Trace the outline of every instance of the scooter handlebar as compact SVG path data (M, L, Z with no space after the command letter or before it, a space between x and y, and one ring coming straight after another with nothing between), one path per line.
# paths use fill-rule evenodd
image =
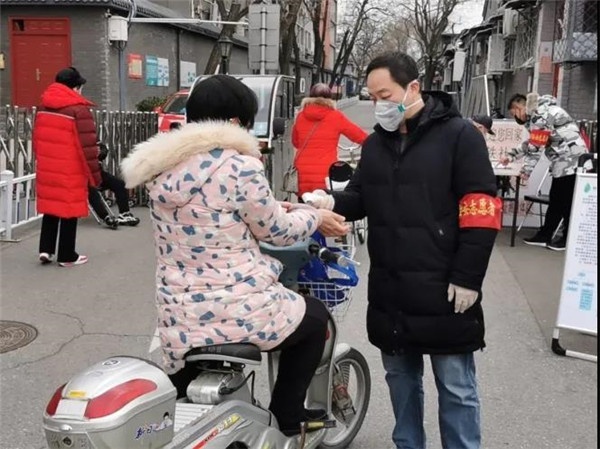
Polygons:
M314 243L309 246L309 252L317 257L321 260L326 263L331 263L336 264L342 267L346 267L350 265L350 264L359 265L359 263L345 256L341 253L335 252L325 247L319 245L319 244Z

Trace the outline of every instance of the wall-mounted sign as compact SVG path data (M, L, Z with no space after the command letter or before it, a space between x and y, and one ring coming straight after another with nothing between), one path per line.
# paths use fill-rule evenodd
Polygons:
M158 58L154 56L150 56L146 55L145 59L146 65L146 85L151 86L158 86Z
M142 56L138 54L128 54L128 77L132 79L142 79Z
M180 61L180 88L187 88L191 87L197 75L197 66L195 62L184 61Z
M158 86L167 87L169 86L169 60L165 58L157 58L158 66Z

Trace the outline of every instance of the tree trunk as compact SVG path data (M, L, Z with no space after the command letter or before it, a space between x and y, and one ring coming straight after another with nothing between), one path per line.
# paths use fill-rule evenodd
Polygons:
M294 28L292 41L293 41L294 60L295 72L295 91L294 106L296 106L297 100L301 94L300 89L301 71L300 48L298 44L297 39L295 28Z
M365 18L365 10L369 0L362 0L359 11L353 26L351 35L350 30L346 30L343 42L334 67L330 85L331 87L339 80L343 78L352 52L357 38L362 28ZM337 71L339 67L339 78Z
M231 38L235 32L237 26L233 25L223 25L220 32L219 37L213 46L211 53L204 70L204 74L214 74L221 60L220 50L218 40L224 37ZM236 22L238 21L247 14L248 10L247 8L241 9L241 6L239 2L234 0L232 4L226 19L222 20ZM218 2L219 9L221 12L221 17L225 17L223 13L225 10L224 4L222 0Z
M279 58L280 74L290 75L290 65L291 53L294 48L296 36L295 29L298 15L302 4L302 0L292 0L289 7L287 14L283 15L280 20L280 53Z
M423 82L424 90L431 90L433 82L435 75L436 66L435 61L428 57L425 63L425 71L424 78Z
M344 34L340 48L336 58L331 76L331 79L329 85L330 88L333 87L336 82L337 75L338 69L342 63L343 58L347 53L351 52L351 49L347 47L348 41L348 37L350 30L345 30ZM343 71L342 74L343 77Z

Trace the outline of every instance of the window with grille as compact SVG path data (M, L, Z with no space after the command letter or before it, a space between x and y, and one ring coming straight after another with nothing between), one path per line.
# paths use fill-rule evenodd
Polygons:
M515 46L514 63L515 68L533 67L534 63L535 50L537 34L538 9L535 7L531 7L519 11Z
M556 21L554 36L553 61L566 63L573 62L593 61L597 60L597 38L598 16L598 0L570 0L566 2L563 0L556 3Z

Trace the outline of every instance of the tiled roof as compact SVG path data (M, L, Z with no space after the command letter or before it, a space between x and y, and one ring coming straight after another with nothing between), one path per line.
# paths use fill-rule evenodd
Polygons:
M111 7L129 13L132 3L128 0L0 0L0 6L90 6ZM182 15L175 11L147 0L135 0L137 11L136 17L167 18L178 18ZM215 37L219 36L219 27L209 24L172 24L174 25L195 32ZM236 35L233 39L242 45L247 44L244 39L240 40Z

